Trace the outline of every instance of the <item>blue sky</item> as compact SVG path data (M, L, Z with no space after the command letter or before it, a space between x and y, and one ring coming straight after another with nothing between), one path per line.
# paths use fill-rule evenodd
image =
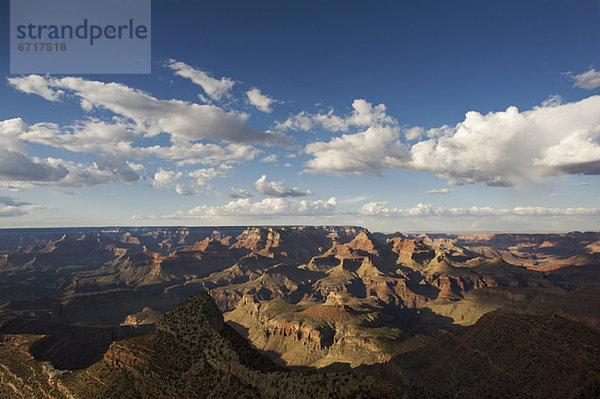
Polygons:
M233 2L161 1L152 1L152 75L9 75L8 28L0 31L3 55L0 70L0 227L155 225L360 224L379 231L530 231L597 230L600 214L598 202L600 163L600 1L511 1ZM0 11L2 26L8 27L8 1L4 0Z

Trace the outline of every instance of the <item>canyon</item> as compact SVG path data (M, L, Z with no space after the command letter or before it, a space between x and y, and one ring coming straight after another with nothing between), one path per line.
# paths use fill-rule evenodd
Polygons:
M290 392L290 397L518 397L586 397L600 391L600 232L536 234L444 234L372 233L358 226L236 226L230 227L138 227L0 230L0 394L7 397L283 397L280 392ZM565 392L565 380L573 388Z

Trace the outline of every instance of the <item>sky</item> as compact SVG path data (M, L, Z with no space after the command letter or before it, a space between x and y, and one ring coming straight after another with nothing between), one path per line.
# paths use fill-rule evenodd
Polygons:
M599 230L600 214L600 2L595 0L517 1L332 1L272 2L153 0L152 5L152 74L13 75L9 73L9 0L0 0L0 227L282 225L359 225L383 232L538 231Z

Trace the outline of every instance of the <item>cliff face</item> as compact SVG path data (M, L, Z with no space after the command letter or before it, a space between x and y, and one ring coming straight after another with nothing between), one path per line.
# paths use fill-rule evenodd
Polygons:
M336 373L321 375L292 372L279 368L251 348L246 341L225 324L221 314L208 294L197 294L164 315L150 334L113 343L101 361L86 369L77 371L58 371L47 364L37 362L29 355L27 347L41 337L35 336L0 335L0 391L5 397L66 398L116 397L123 398L171 398L175 397L204 398L246 397L251 398L279 398L284 391L289 398L318 398L341 397L392 398L396 395L388 386L378 383L371 377L349 374Z
M395 358L387 364L390 379L399 376L392 370L401 370L406 383L412 386L409 396L420 397L446 397L450 391L463 398L493 397L498 398L529 397L534 398L596 397L600 391L600 334L560 313L539 316L493 312L485 315L473 326L460 333L441 332L429 337L420 336L405 344L413 349Z
M245 397L278 398L283 391L295 398L325 398L332 394L341 397L360 394L364 397L393 397L392 392L369 377L336 374L332 375L311 375L288 372L280 369L254 350L224 322L222 315L208 294L199 294L187 300L163 317L156 325L156 330L150 335L114 343L106 354L103 362L113 368L128 373L133 380L137 393L143 397ZM333 384L333 379L347 379L348 385L344 387Z
M299 263L305 263L315 256L321 254L329 248L336 242L346 242L352 239L360 229L353 227L319 227L303 226L301 227L258 227L248 228L237 237L231 248L245 248L259 255L271 258Z
M395 337L400 331L392 329L386 330L388 337L381 335L376 337L369 333L369 329L360 327L378 317L375 311L357 311L343 302L348 299L339 294L332 293L325 304L311 307L291 305L282 300L261 303L250 296L244 296L235 310L226 314L226 319L237 331L248 336L254 346L264 352L277 354L275 361L282 365L297 366L323 367L333 363L345 363L355 365L376 363L389 359L390 355L384 347L387 340ZM379 333L384 333L382 328Z

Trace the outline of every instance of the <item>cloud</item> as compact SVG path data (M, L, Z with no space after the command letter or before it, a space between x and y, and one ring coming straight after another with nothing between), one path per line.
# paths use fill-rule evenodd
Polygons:
M267 182L267 175L262 175L254 184L255 189L261 194L266 196L282 198L283 197L296 197L312 195L312 191L308 190L302 190L296 187L290 189L283 186L283 181L277 181Z
M278 162L278 156L275 154L271 154L267 156L262 158L260 161L262 163L274 163Z
M596 71L596 70L592 68L585 72L577 75L574 75L573 78L576 82L572 86L586 89L594 89L600 87L600 71Z
M212 143L194 143L189 145L175 144L169 147L157 146L138 148L134 148L134 154L144 158L150 156L155 156L164 160L177 161L179 165L204 164L209 165L220 164L224 162L238 162L249 161L253 159L261 153L261 151L251 146L242 144L230 144L223 147Z
M305 163L309 172L349 172L353 173L379 175L382 170L401 168L405 166L408 160L407 148L399 141L399 128L394 126L373 126L362 132L354 134L345 134L340 137L336 137L328 142L316 142L308 144L304 151L314 157Z
M19 201L15 200L13 197L5 196L0 196L0 204L2 204L11 207L18 207L26 205L31 205L31 203Z
M285 121L276 124L276 130L285 130L308 131L320 127L326 130L333 131L347 131L352 127L363 127L386 125L394 125L398 122L386 113L386 108L384 104L380 104L375 106L363 99L355 99L352 104L353 110L351 114L343 116L335 115L333 108L327 113L310 114L304 111L296 115L289 118Z
M370 197L366 195L361 195L363 196L358 196L345 198L340 201L339 200L339 204L344 205L352 204L365 201L365 200Z
M562 104L562 97L558 94L552 94L541 103L542 108L543 107L552 107L557 106Z
M258 109L263 112L268 113L272 113L272 108L271 106L274 101L273 99L265 95L261 94L260 90L256 88L247 91L246 93L249 103L253 105Z
M62 128L52 123L38 123L30 126L19 136L21 140L67 150L72 152L89 153L119 153L127 156L134 155L135 151L130 144L142 137L142 132L138 130L136 125L117 118L110 122L103 121L94 118L81 121L77 121L70 125Z
M17 78L9 79L9 83L18 90L28 94L36 94L49 101L58 101L64 93L62 90L54 90L49 87L44 77L37 75L31 75L26 78Z
M362 216L385 217L463 217L467 216L476 217L522 216L566 216L589 215L596 215L600 214L600 208L559 208L537 207L528 206L524 207L505 208L479 207L475 206L468 208L450 208L446 209L441 207L435 208L427 203L420 203L411 208L389 208L384 200L383 202L371 202L364 205L355 212Z
M20 153L6 150L0 147L0 180L4 181L19 182L56 182L66 177L69 172L63 165L54 165L46 160L36 158L32 159Z
M419 126L415 126L415 127L403 129L403 133L404 133L407 140L415 140L419 139L424 135L425 131L425 129Z
M55 124L46 122L28 125L20 118L0 121L0 143L4 148L26 154L27 149L23 142L35 143L78 153L97 154L101 158L118 156L140 160L150 158L157 158L169 161L174 161L181 165L198 164L211 165L215 164L245 162L253 159L262 152L251 145L234 143L223 146L211 143L178 143L168 146L162 146L158 145L146 147L135 146L136 140L142 139L142 134L135 125L116 118L109 122L99 120L95 118L75 122L71 125L62 128ZM144 171L144 166L138 164L136 172Z
M174 141L192 141L206 139L236 143L282 144L290 141L281 133L267 133L247 128L245 124L248 118L248 114L232 111L228 112L214 105L201 105L176 99L160 100L144 92L119 83L107 83L75 77L54 78L30 75L24 77L8 78L9 84L18 89L26 86L29 81L43 79L44 86L37 83L34 93L44 96L44 90L55 90L62 89L71 93L80 100L80 104L85 111L90 111L95 108L105 109L133 121L138 129L151 137L163 132L171 135Z
M186 196L191 195L197 195L201 193L202 191L198 188L196 186L190 185L186 185L181 183L177 183L175 187L175 192L180 195Z
M328 142L309 143L304 150L314 157L306 163L309 172L341 172L378 174L387 169L406 169L433 173L448 180L449 184L484 183L490 186L509 186L524 185L532 180L547 176L567 174L599 174L600 168L600 96L593 96L576 102L558 105L554 102L550 105L535 107L531 110L521 112L515 107L509 107L506 111L492 112L485 115L472 111L467 113L464 121L452 127L446 125L426 132L427 137L408 147L402 143L397 126L373 126L362 132L335 137Z
M455 190L453 189L443 188L441 189L434 189L426 191L425 190L425 194L429 195L434 194L448 194L453 191Z
M0 149L0 187L15 191L19 191L41 186L74 187L82 187L109 183L118 181L128 183L132 183L139 180L139 175L125 162L117 158L99 158L90 164L83 164L56 158L41 159L36 157L29 158L24 155Z
M198 169L187 174L193 180L196 185L201 187L206 186L208 182L216 178L221 178L229 176L234 172L233 167L229 165L222 165L217 168L212 168Z
M465 120L438 137L416 143L410 150L411 160L406 165L408 169L433 172L454 184L483 182L488 185L503 186L523 185L530 179L546 176L574 173L594 172L590 169L590 162L600 161L600 146L597 141L600 130L600 96L594 96L580 101L561 105L544 106L521 112L515 107L510 107L504 112L491 112L486 115L471 111L466 114Z
M249 198L254 196L246 189L235 188L231 188L231 189L228 193L222 194L221 195L228 198L234 199L245 198Z
M32 211L37 210L50 209L47 207L35 205L28 202L19 201L12 197L6 196L0 196L0 205L5 205L0 207L0 218L16 217L23 216L28 214Z
M239 199L228 203L222 206L208 206L204 205L191 209L187 214L196 217L219 216L238 216L242 217L249 216L303 216L330 215L334 213L336 205L336 198L332 197L326 201L321 200L313 201L304 200L300 201L287 200L282 198L266 198L261 201L252 203L249 199Z
M194 68L182 62L179 62L171 58L166 65L173 70L174 70L176 75L189 79L195 84L202 87L206 94L212 99L218 101L231 90L234 84L234 81L228 78L223 77L219 80L211 77L205 72Z
M176 180L180 179L182 175L182 172L169 171L165 170L162 167L154 174L152 182L152 187L157 188L163 188L172 186Z
M177 183L175 186L175 192L180 195L196 195L201 194L204 188L210 188L209 184L212 179L230 176L234 170L232 166L228 165L221 165L217 168L209 168L197 169L187 173L190 181L186 184L182 183ZM172 174L176 172L169 172L163 171L163 175L174 181L179 179L184 175L181 171L174 175ZM172 184L163 184L156 188L172 187ZM168 173L171 176L167 176Z
M97 158L95 163L99 171L107 171L118 180L127 183L132 183L138 181L141 177L137 174L140 170L139 165L133 165L125 161L120 156L105 154L97 157Z
M99 157L96 161L89 164L82 164L55 158L49 158L45 161L53 167L66 169L68 173L64 178L54 183L49 183L45 181L38 181L34 184L40 186L49 185L54 185L64 187L81 187L104 184L115 182L134 183L140 179L139 175L125 162L117 157L113 158Z
M10 206L6 206L4 207L0 207L0 218L11 217L17 217L27 215L28 213L27 211L20 207Z

